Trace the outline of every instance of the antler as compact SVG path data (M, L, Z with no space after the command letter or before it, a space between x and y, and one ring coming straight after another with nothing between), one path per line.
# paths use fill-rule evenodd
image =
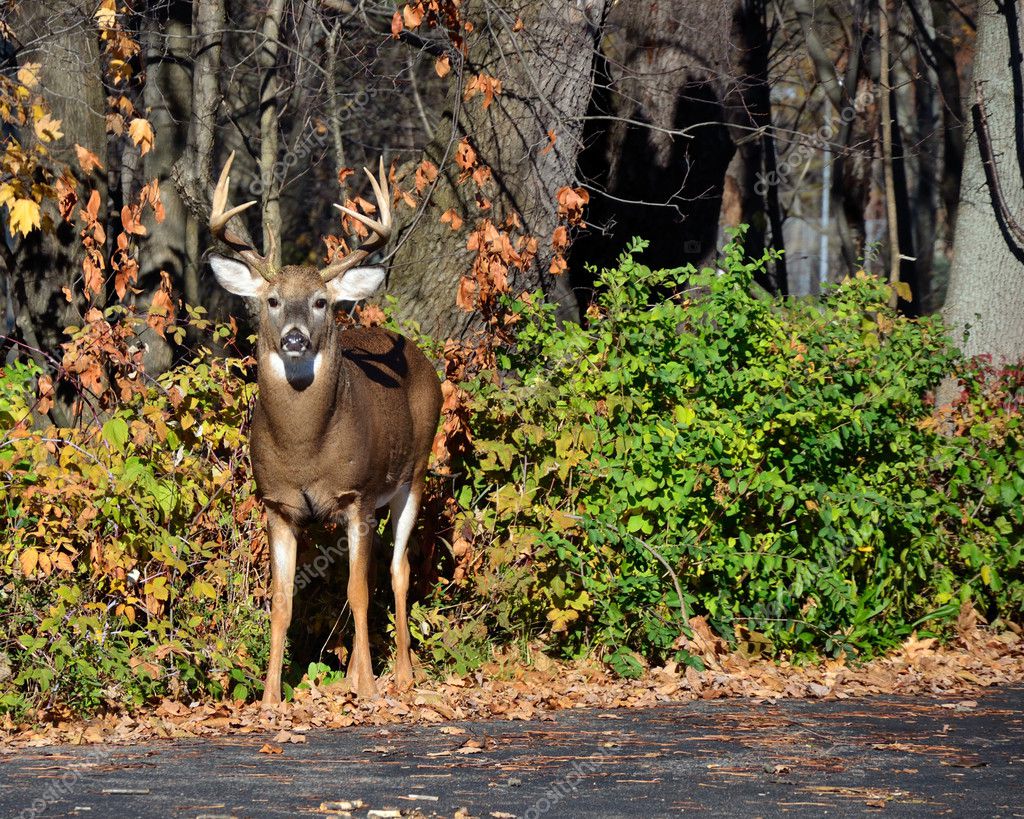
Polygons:
M373 189L377 201L380 219L376 220L337 203L333 205L347 215L357 220L371 231L370 236L356 249L350 252L342 258L334 261L320 271L324 282L329 281L361 263L375 250L384 245L390 237L392 225L392 217L390 205L390 194L382 156L379 162L379 178L375 178L368 169L364 168Z
M264 255L259 254L253 246L239 238L236 234L226 228L230 219L258 202L253 200L225 211L230 184L230 170L235 154L233 150L224 165L213 195L212 207L209 219L209 229L212 235L231 248L253 270L261 275L266 281L271 281L275 274L272 261L276 255L277 239L272 231L268 237L268 252Z

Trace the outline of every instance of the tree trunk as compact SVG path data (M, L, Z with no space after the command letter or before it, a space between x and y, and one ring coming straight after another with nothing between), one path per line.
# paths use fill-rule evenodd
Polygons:
M733 25L734 45L740 53L732 73L736 78L735 91L728 96L729 119L738 132L733 137L738 149L731 166L735 171L733 178L739 188L741 221L749 226L743 245L748 257L759 260L768 246L784 252L783 215L779 194L776 147L772 121L769 68L772 37L768 27L766 0L744 0L736 5ZM769 291L786 296L789 290L785 255L774 262L774 270L758 276L759 283ZM766 240L770 229L770 242Z
M934 19L936 34L935 40L936 68L942 105L943 163L943 172L940 190L946 213L946 240L949 245L954 235L959 208L961 183L965 150L965 124L960 88L960 81L953 38L959 31L958 20L952 20L948 0L932 0L931 8Z
M281 263L280 243L271 241L271 237L280 235L281 225L280 186L283 181L276 172L280 143L280 132L278 96L280 91L278 68L279 35L284 15L285 0L271 0L264 18L262 33L263 37L258 54L258 61L261 71L261 88L259 126L260 132L260 158L259 165L262 185L261 196L262 215L261 220L264 253L273 253L270 260L276 267Z
M1022 100L1021 47L1024 30L1014 1L980 0L978 10L978 35L975 68L974 128L968 138L955 236L955 253L944 314L965 355L989 354L996 361L1017 361L1024 358L1024 194L1021 175L1024 168L1024 104Z
M192 84L188 63L190 52L191 14L190 3L176 0L147 20L146 66L147 74L144 97L148 117L156 134L154 145L143 161L145 181L155 178L159 183L166 218L159 223L148 210L144 221L148 231L139 252L140 270L138 286L147 302L161 282L160 272L166 272L178 287L183 286L186 263L185 239L187 211L171 180L174 162L186 152L191 106ZM161 372L171 365L172 353L169 342L150 330L142 333L147 347L145 366L149 373Z
M99 70L98 36L91 13L94 5L76 0L51 3L19 3L9 20L20 42L29 44L17 54L18 64L40 63L41 92L60 121L64 138L54 146L56 158L75 167L73 146L77 143L104 158L107 144L105 121L106 102ZM65 328L82 320L77 303L69 303L61 290L66 287L75 290L74 280L81 279L84 254L76 226L65 224L51 203L46 205L57 229L52 233L35 230L18 245L12 274L17 326L23 341L45 354L59 358ZM87 178L79 172L80 182L99 191L101 202L107 203L107 179L101 172ZM25 132L19 138L31 138Z
M225 27L224 0L196 0L193 5L192 37L193 41L191 118L189 124L187 150L174 166L172 173L178 192L188 211L185 227L184 293L187 302L196 305L202 303L200 293L200 222L210 211L217 116L223 99L220 84L222 39Z
M453 82L442 120L423 156L439 169L436 187L423 213L414 217L404 208L396 215L398 240L390 270L389 292L398 298L400 318L418 320L423 330L439 337L464 338L479 326L479 317L455 306L459 280L472 266L465 235L439 220L450 207L472 228L482 215L497 223L516 213L522 221L522 233L536 238L540 244L536 261L525 274L516 274L509 287L514 291L543 287L568 318L578 315L574 297L565 276L553 277L546 274L554 254L551 237L559 222L556 191L574 183L584 113L590 97L595 41L609 0L588 0L582 3L565 0L476 0L466 4L466 17L476 25L477 39L471 43L462 83ZM485 187L492 209L481 211L473 195L478 191L474 182L459 183L460 170L453 160L454 148L466 136L481 161L493 171L493 180ZM485 109L479 95L463 102L464 85L477 73L500 78L502 90ZM549 131L557 136L550 145Z
M634 235L650 241L644 262L655 267L673 267L689 262L702 263L714 256L726 172L735 150L726 123L724 100L726 92L733 3L704 0L623 0L610 11L603 47L602 77L590 112L580 172L593 189L588 221L594 227L573 246L572 267L580 270L585 262L610 267Z

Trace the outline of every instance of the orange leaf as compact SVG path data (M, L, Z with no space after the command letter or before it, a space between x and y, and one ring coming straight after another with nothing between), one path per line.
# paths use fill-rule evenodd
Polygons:
M415 29L421 24L424 16L424 9L421 3L417 3L416 5L406 4L403 10L403 21L406 28Z
M491 171L489 167L482 165L476 168L473 172L472 177L478 187L483 187L491 177Z
M69 173L65 172L61 176L57 178L55 185L58 202L58 208L62 218L68 222L73 222L72 216L74 208L78 201L77 188L77 182Z
M122 209L121 214L121 218L124 229L126 233L134 235L147 235L147 230L140 220L141 210L137 205L133 206L125 205Z
M471 312L476 308L475 297L477 289L475 281L469 277L463 276L460 280L458 289L456 302L458 307L464 311Z
M125 258L117 268L115 275L114 286L119 299L123 300L129 286L134 285L138 278L139 266L136 260L131 258Z
M549 129L547 133L548 138L550 142L540 151L541 155L545 155L550 152L553 148L557 139L556 133L553 129Z
M39 552L33 548L28 548L19 555L19 560L22 571L24 575L29 576L33 573L37 566L39 561Z
M83 172L89 175L95 169L103 170L102 163L96 154L76 143L75 148L78 162Z
M140 153L144 156L153 146L155 137L152 125L146 119L137 117L131 120L129 124L129 134L132 140L140 149Z
M162 337L164 337L166 327L174 318L174 304L170 294L172 289L170 277L165 271L161 271L161 285L153 297L148 310L147 324Z
M453 208L450 208L441 215L440 220L443 223L447 223L452 230L457 230L463 225L463 220Z
M103 284L103 258L93 246L87 249L85 258L83 260L83 269L85 280L85 290L86 294L100 294Z
M417 193L422 193L427 186L434 182L438 175L438 170L436 166L428 160L423 160L417 168L415 176L415 188Z
M442 78L446 76L450 73L451 68L449 55L444 54L435 61L435 71L438 77Z
M39 376L37 384L39 397L36 406L36 410L41 414L47 414L53 406L54 402L54 389L52 379L47 375L44 374Z
M501 94L502 90L502 85L500 80L495 77L484 74L477 74L470 79L466 86L463 98L467 101L478 93L482 94L484 98L483 105L485 109L491 104L495 95Z
M566 226L560 225L554 230L552 237L552 244L555 250L559 252L559 253L567 248L569 244L568 230Z
M85 213L88 221L95 222L98 218L100 203L100 196L97 190L94 189L91 193L86 208Z
M391 26L391 33L393 38L398 38L404 27L402 16L397 10L392 17Z
M162 203L159 186L159 180L155 177L151 182L144 186L140 194L140 205L149 204L153 209L155 217L158 223L163 222L165 217L165 211Z
M474 149L469 143L468 138L463 138L456 149L455 162L462 170L467 171L471 170L475 165L477 161L477 155Z

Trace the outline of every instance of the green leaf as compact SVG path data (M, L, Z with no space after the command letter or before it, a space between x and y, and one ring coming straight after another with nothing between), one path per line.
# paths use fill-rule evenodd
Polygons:
M107 421L102 428L102 434L104 439L117 451L123 450L128 440L129 434L129 428L127 423L122 417L114 417Z

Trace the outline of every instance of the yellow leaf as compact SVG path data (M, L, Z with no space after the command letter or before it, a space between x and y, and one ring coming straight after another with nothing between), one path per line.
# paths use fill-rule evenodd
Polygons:
M18 68L17 77L19 83L28 88L33 88L39 83L39 71L42 65L38 63L27 63Z
M43 113L42 116L37 116L34 123L34 127L37 138L44 143L53 141L62 137L64 133L60 130L61 120L53 118L49 113Z
M129 80L133 76L133 71L131 65L123 60L115 59L111 59L108 64L110 77L114 85L117 85L123 81Z
M218 596L216 590L209 582L198 580L193 584L193 591L196 597L201 598L205 597L211 599L216 600Z
M27 576L31 575L38 564L39 556L38 551L33 548L28 548L20 554L19 559L22 571Z
M140 147L141 154L144 155L153 147L154 139L154 134L152 126L146 119L140 118L134 118L129 125L129 134L134 143Z
M24 198L15 200L13 205L9 206L10 229L12 233L21 233L26 236L34 229L40 227L40 205L33 200Z
M905 281L897 281L892 284L892 286L897 295L903 300L908 302L912 300L912 292L910 287Z
M95 12L94 16L100 29L110 29L116 27L116 5L115 0L105 0L101 4L99 9Z

